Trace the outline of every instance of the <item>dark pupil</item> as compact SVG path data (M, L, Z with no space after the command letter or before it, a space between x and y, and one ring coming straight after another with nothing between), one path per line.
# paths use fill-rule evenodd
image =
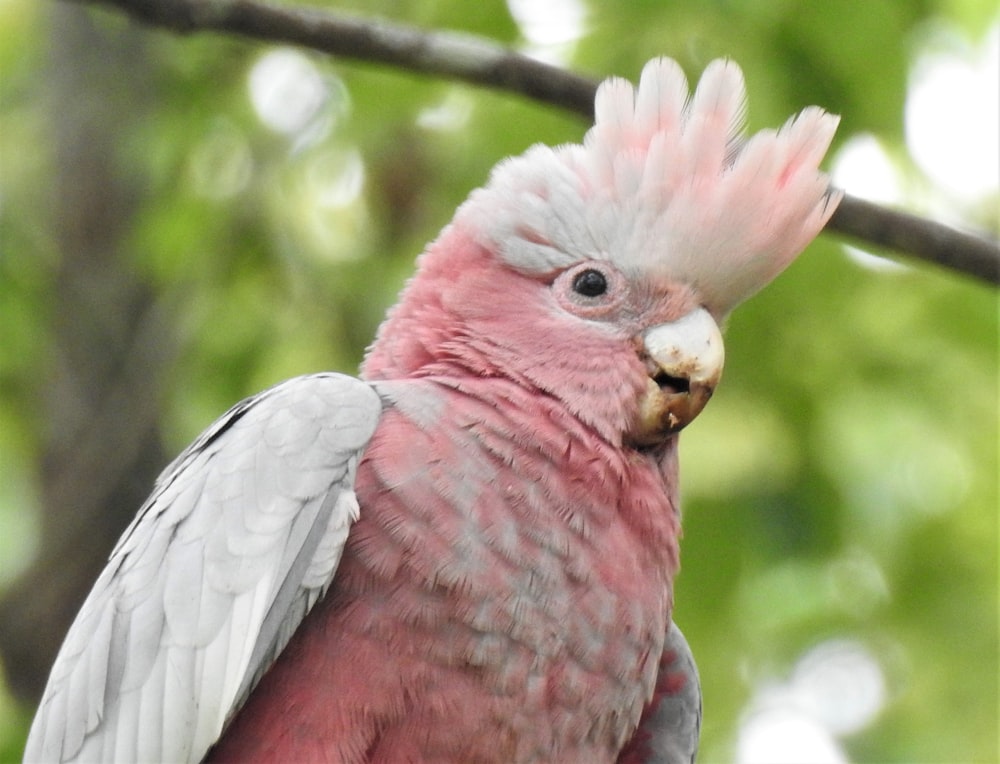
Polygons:
M579 273L574 277L572 287L579 294L588 297L595 297L604 294L607 289L607 282L605 276L599 271L592 269L587 269Z

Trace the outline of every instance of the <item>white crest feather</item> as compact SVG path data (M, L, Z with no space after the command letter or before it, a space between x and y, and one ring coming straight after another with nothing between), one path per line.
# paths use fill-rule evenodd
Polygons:
M538 145L496 167L487 186L473 193L455 220L516 268L532 272L551 272L585 259L608 259L627 272L687 282L698 290L704 303L717 315L723 315L778 275L821 230L841 199L819 168L839 121L816 106L807 108L778 130L764 130L746 139L742 132L747 103L742 72L734 62L717 59L708 66L692 96L678 63L661 57L646 64L638 88L616 77L602 83L595 98L595 123L580 144L552 148Z

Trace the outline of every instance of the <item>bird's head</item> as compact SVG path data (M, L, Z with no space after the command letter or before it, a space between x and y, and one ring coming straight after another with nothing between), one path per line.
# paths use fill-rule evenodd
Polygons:
M618 78L603 82L596 95L595 123L582 142L553 148L539 145L496 166L486 186L472 193L451 224L421 258L420 266L372 347L363 370L370 379L454 374L510 378L555 397L609 440L643 446L660 443L697 417L720 380L724 354L719 324L737 304L765 286L818 234L841 198L818 168L836 130L837 118L811 106L779 128L744 137L745 88L741 71L732 61L710 63L692 96L680 67L670 59L655 59L644 68L638 88Z

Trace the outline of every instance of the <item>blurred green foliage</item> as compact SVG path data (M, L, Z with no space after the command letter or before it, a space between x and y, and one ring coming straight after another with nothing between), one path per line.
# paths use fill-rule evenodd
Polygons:
M852 761L997 762L998 685L997 304L993 289L937 269L871 270L846 257L836 239L823 236L782 278L735 314L729 325L726 380L714 402L682 440L685 508L684 569L676 590L677 617L698 657L706 697L702 761L733 760L740 722L762 683L786 680L803 653L830 638L855 639L878 660L886 681L886 704L874 721L839 741ZM177 451L237 399L289 376L325 369L353 370L420 251L500 158L537 142L577 141L586 127L579 119L512 96L306 53L327 93L306 132L280 135L262 124L248 98L248 76L268 46L212 35L182 37L154 30L141 36L152 74L152 105L117 147L120 168L144 189L128 233L134 271L157 286L180 344L161 407L169 451ZM635 77L645 59L664 53L680 60L693 80L708 61L723 54L739 61L748 77L751 128L777 124L809 102L844 115L837 146L858 131L874 132L906 166L902 113L910 68L929 26L951 24L975 42L983 35L996 6L972 0L885 0L801 5L783 0L673 3L590 1L580 41L562 51L573 69ZM0 589L22 570L38 541L36 466L44 427L39 401L47 381L53 271L59 256L51 216L57 166L49 145L59 108L46 97L52 7L25 0L0 2L0 462ZM505 3L444 0L406 3L354 2L356 12L480 34L514 45L524 43ZM0 690L0 759L17 758L29 714ZM96 24L115 33L128 23L112 13L94 10Z

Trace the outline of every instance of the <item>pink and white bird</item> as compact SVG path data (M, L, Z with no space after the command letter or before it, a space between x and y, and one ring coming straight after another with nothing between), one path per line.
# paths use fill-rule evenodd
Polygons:
M777 130L742 135L745 92L741 70L728 60L711 63L692 96L678 64L658 58L644 68L638 88L616 78L600 85L594 125L580 145L538 146L500 164L427 250L369 350L359 378L319 373L286 381L233 407L168 467L116 547L61 648L29 737L26 761L690 762L695 756L701 713L698 680L689 648L671 620L680 528L676 434L700 412L719 381L724 356L719 323L740 302L767 284L818 234L840 200L819 168L838 120L812 106Z

